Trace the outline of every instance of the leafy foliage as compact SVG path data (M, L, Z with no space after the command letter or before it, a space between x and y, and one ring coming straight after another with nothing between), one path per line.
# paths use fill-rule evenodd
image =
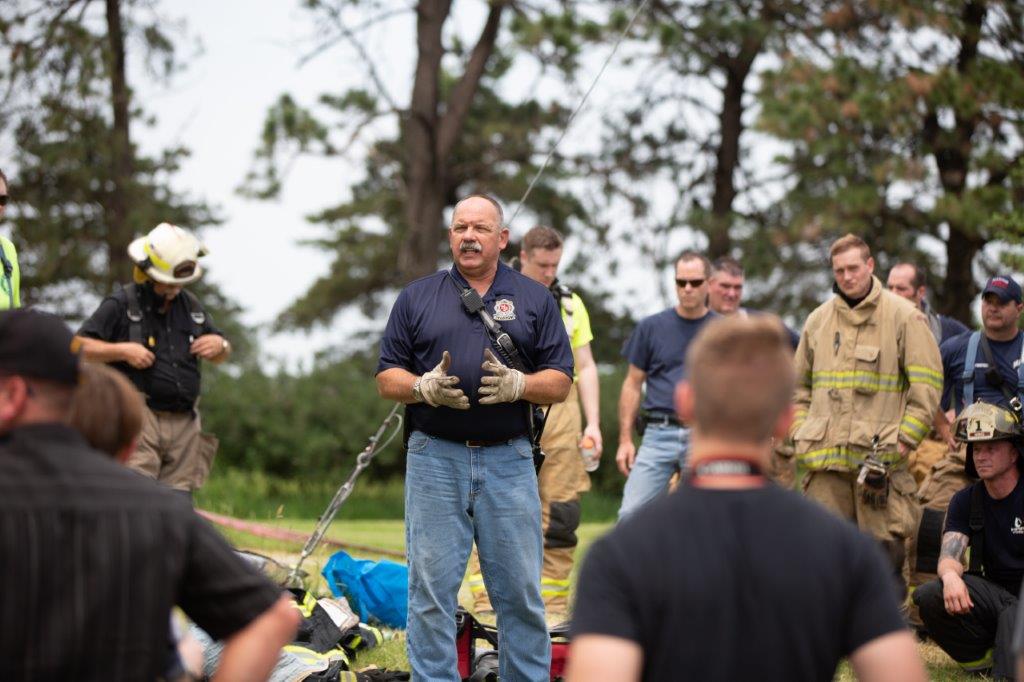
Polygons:
M130 147L126 160L120 156L120 140L128 137L127 121L119 126L112 115L117 67L109 31L123 28L156 79L169 79L180 67L175 49L176 39L167 34L150 1L128 0L113 4L125 13L123 25L104 21L104 4L88 0L65 0L46 4L14 1L0 4L0 52L5 58L0 83L4 97L0 114L0 134L13 141L15 165L5 169L11 182L13 238L20 254L25 300L77 318L86 315L97 297L131 276L125 250L130 239L164 221L197 228L217 223L217 217L207 204L170 189L169 181L189 152L178 146L149 157ZM146 124L142 109L129 106L131 122ZM121 174L120 161L128 160L129 174ZM125 206L124 220L114 213L117 205Z
M388 93L379 87L355 87L340 94L323 94L314 107L303 107L285 93L268 112L254 165L241 190L252 197L267 198L279 193L287 160L306 154L331 157L344 155L382 119L398 120L395 135L377 133L362 161L365 173L342 202L308 217L310 221L324 227L324 236L309 245L337 254L329 272L278 318L278 327L308 327L329 322L342 307L356 303L366 312L376 311L381 300L409 280L409 264L402 265L400 251L413 237L410 203L416 201L412 184L427 151L412 136L421 114L396 106ZM418 257L425 268L433 269L446 251L440 209L454 204L461 195L480 190L508 199L521 195L535 171L552 130L564 124L569 112L556 102L543 102L534 96L512 101L501 94L521 49L504 40L490 55L475 90L450 152L436 161L437 184L427 205L438 212L421 218L433 222L416 228L431 234ZM508 34L520 37L543 63L564 70L573 69L579 48L577 32L594 32L595 23L575 18L571 12L527 12L521 9L509 20ZM535 217L563 231L587 216L581 203L558 185L565 175L557 162L534 190L530 207ZM458 105L477 49L468 50L458 33L446 32L448 53L438 75L439 109L424 115L442 117ZM316 16L337 15L338 4L311 3Z
M1024 188L1018 171L1024 136L1021 93L1024 86L1024 35L1019 4L1008 2L907 3L891 6L883 2L875 9L844 4L842 13L832 15L831 30L820 43L794 44L788 59L766 76L759 98L763 105L759 128L790 143L781 160L791 181L778 221L789 229L776 237L787 244L825 240L848 231L863 234L887 260L907 257L936 272L938 259L927 256L921 249L944 252L947 269L937 290L941 310L966 321L977 289L972 268L977 255L983 271L995 268L991 251L981 251L994 238L1020 241L1019 224L1008 218Z

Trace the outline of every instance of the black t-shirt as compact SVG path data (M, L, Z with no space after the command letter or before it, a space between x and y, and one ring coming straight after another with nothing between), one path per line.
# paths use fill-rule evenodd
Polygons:
M979 482L956 493L951 500L947 511L945 532L959 532L972 537L969 523L972 491L975 486L980 486L982 491L982 506L984 514L983 536L984 548L982 562L985 577L1002 586L1014 595L1019 594L1024 573L1024 476L1009 495L1001 500L992 500L983 483Z
M191 343L201 334L222 334L214 325L209 315L200 309L192 310L186 292L179 293L165 314L160 312L161 301L153 292L151 284L137 285L140 306L143 314L142 329L144 344L154 353L155 359L152 366L144 370L135 370L126 363L117 363L113 365L126 374L146 397L150 409L185 413L193 409L200 392L200 359L190 352ZM130 323L127 316L128 298L125 290L120 289L104 300L94 313L83 323L78 335L108 342L129 341Z
M572 627L574 635L601 634L634 641L643 648L643 680L832 680L838 661L871 640L903 628L893 579L876 543L849 524L796 494L769 484L762 488L725 491L684 486L676 493L656 501L623 522L591 548L580 575Z
M177 605L214 638L226 638L245 627L278 600L282 591L236 555L218 533L196 514L186 499L89 448L78 433L61 424L22 426L0 437L0 581L5 587L0 610L0 679L95 680L154 680L164 671L167 659L171 607Z

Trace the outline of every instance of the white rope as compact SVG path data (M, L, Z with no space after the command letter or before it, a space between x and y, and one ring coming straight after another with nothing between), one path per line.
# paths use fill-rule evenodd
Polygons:
M621 43L629 32L639 15L648 4L649 0L642 0L625 27L620 33L611 50L591 84L571 114L558 138L553 145L519 201L506 226L511 226L538 181L545 171L558 147L564 138L576 117L583 107L614 56Z

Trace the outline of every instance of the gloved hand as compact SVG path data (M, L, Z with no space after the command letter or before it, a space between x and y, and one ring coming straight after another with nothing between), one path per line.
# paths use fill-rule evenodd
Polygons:
M484 376L481 380L481 387L477 393L482 396L479 400L480 404L494 404L504 402L515 402L522 397L526 385L525 375L519 371L501 364L490 349L485 349L484 354L485 360L481 367L487 372L491 372L492 376Z
M461 389L455 387L459 382L459 377L447 375L447 371L451 364L451 358L449 353L446 349L443 353L441 362L432 370L423 374L420 379L419 389L424 401L432 407L445 406L455 409L464 410L469 410L469 399Z

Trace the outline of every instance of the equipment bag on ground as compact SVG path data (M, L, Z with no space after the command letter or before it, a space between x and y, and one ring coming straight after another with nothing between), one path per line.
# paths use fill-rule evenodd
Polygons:
M342 549L330 557L322 572L332 593L337 596L344 596L363 622L377 621L389 627L403 629L407 627L408 566L387 560L377 561L354 559Z
M457 631L456 640L458 671L463 682L497 682L497 650L499 645L498 629L494 626L481 623L463 608L459 607L456 614L456 623ZM568 660L569 635L567 623L551 629L549 633L551 640L551 655L550 678L551 682L562 682ZM489 643L493 649L478 649L476 644L479 639Z

